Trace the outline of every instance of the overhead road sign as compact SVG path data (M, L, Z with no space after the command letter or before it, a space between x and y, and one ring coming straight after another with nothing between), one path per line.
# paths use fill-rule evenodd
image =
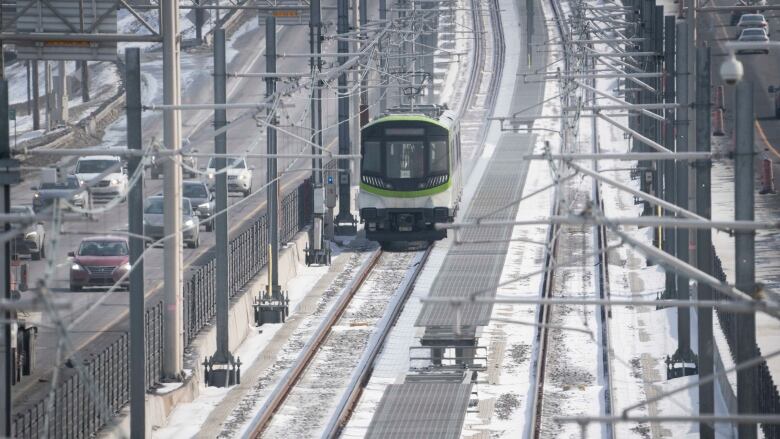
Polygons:
M86 36L106 34L117 35L117 0L91 0L87 2L80 0L16 0L16 34L9 39L14 41L19 59L42 60L117 61L117 40L100 41ZM27 41L24 36L33 36L38 37ZM73 34L80 34L80 38L74 38Z

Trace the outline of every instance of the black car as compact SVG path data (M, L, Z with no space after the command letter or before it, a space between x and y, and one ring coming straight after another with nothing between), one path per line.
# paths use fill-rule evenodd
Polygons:
M189 198L192 205L192 209L199 219L201 224L205 225L205 231L209 232L213 231L214 225L214 219L209 219L214 213L215 204L213 193L209 191L207 184L203 182L194 180L185 180L182 185L182 198ZM162 191L156 196L163 196Z
M78 179L75 175L69 175L64 181L56 182L47 182L43 183L38 187L32 189L35 190L32 202L33 208L36 213L53 204L56 199L68 200L71 205L81 208L85 208L89 206L88 193L85 191L76 192L80 187Z

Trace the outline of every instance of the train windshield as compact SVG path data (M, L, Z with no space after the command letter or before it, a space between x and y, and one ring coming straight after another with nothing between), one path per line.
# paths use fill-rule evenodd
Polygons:
M422 141L389 141L386 148L387 160L387 171L386 176L390 178L410 179L411 178L421 178L425 177L425 166L424 145Z

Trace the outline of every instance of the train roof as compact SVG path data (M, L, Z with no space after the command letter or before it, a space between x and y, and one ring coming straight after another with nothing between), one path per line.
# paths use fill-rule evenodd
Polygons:
M445 111L440 115L438 119L425 114L404 113L398 114L386 114L366 125L365 128L382 123L404 121L413 121L429 123L437 125L448 130L452 129L456 120L454 112L450 111Z

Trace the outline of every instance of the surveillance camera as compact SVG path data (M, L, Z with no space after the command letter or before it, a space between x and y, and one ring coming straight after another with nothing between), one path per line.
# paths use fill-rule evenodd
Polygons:
M743 74L743 67L741 62L737 60L735 56L732 53L722 64L720 68L720 74L722 78L727 85L734 85L739 82L742 78Z

